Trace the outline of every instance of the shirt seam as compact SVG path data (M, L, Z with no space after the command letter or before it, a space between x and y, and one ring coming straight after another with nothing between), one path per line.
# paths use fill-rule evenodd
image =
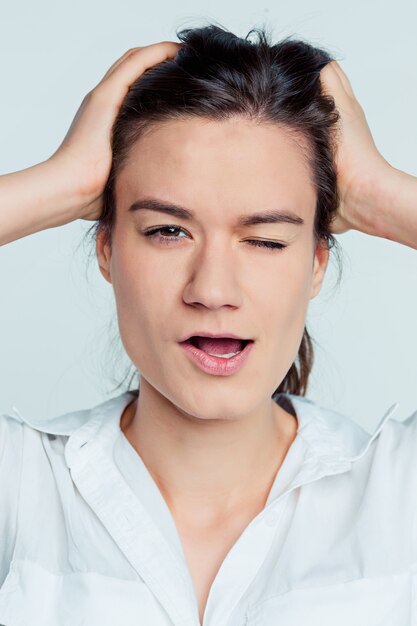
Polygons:
M258 616L259 611L262 609L264 604L292 593L307 591L314 589L322 590L328 588L340 585L344 585L360 581L369 580L369 581L402 576L409 573L411 584L415 576L414 571L417 565L417 561L412 561L405 569L378 576L365 576L352 578L348 580L323 585L300 587L296 587L280 593L276 593L265 598L247 607L246 612L247 617L252 619Z

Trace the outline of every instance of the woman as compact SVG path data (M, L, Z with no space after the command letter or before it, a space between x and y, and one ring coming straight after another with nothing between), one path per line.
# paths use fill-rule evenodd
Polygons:
M0 178L1 244L78 219L93 220L99 270L114 289L120 333L127 353L140 372L140 391L128 391L93 408L67 414L37 425L20 416L4 415L0 421L0 537L0 622L6 626L109 625L121 620L125 624L196 626L394 625L417 624L416 480L417 413L402 423L390 420L391 408L371 437L350 419L305 399L313 349L305 325L308 302L320 292L335 234L354 229L417 248L417 179L390 166L376 149L363 112L342 69L323 50L289 39L272 47L262 33L255 44L213 26L180 32L181 43L165 42L127 51L85 98L62 145L46 162Z

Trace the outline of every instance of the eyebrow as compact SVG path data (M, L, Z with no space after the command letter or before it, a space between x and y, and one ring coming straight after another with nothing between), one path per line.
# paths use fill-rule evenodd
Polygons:
M304 224L304 220L293 212L277 210L268 210L259 213L239 215L236 222L237 226L249 226L268 223L286 223L298 225ZM177 218L187 220L191 220L195 219L195 214L190 210L182 206L151 197L147 197L136 201L127 209L132 212L143 210L150 210L164 213Z

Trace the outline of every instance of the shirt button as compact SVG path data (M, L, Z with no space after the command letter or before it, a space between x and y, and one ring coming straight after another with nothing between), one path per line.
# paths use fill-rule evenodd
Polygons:
M277 524L278 520L278 515L276 511L267 511L266 513L265 511L264 519L265 523L269 526L273 526Z

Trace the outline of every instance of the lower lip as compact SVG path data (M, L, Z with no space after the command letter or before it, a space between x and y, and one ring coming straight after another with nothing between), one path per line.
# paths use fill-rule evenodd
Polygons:
M229 358L224 358L213 356L199 349L190 343L183 342L179 344L195 364L203 370L204 372L215 375L226 376L236 373L241 369L246 361L255 342L250 342L245 346L243 350L236 355Z

